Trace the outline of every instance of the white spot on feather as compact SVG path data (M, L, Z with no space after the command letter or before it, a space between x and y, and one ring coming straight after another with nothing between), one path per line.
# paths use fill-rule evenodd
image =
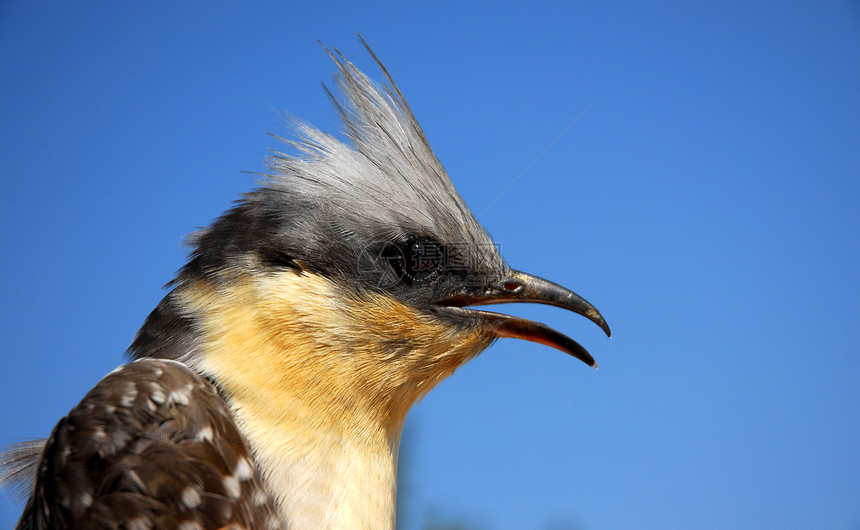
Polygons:
M126 408L131 407L138 394L136 386L132 384L128 385L128 389L122 394L119 401L119 405Z
M189 509L193 509L199 506L202 502L202 497L200 493L197 488L189 486L184 489L181 494L181 499L184 505Z
M241 458L238 463L234 474L238 479L243 482L253 478L254 474L253 469L250 464L246 458Z
M241 486L239 481L235 475L231 475L224 478L222 482L228 496L233 499L239 499L241 492Z
M138 517L131 520L126 523L124 526L130 530L151 530L153 527L150 521L143 517Z
M190 401L188 392L184 389L175 389L170 392L167 396L167 404L170 405L171 404L188 405Z
M86 509L91 506L93 502L93 498L91 494L87 492L83 492L80 494L79 503L81 508Z
M150 399L154 404L159 405L163 404L166 398L164 391L159 387L154 387L150 395Z
M260 489L255 489L252 495L251 500L253 506L262 506L267 503L268 499L264 491Z
M100 445L106 443L108 438L106 433L101 426L97 426L92 429L91 437L94 441Z
M211 427L208 425L199 431L194 435L194 439L199 442L211 442L214 437L214 433Z

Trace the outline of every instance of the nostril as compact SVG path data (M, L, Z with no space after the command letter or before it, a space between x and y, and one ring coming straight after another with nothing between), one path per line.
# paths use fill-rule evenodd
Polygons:
M506 291L511 293L516 292L522 289L522 284L512 281L508 281L504 283L503 288Z

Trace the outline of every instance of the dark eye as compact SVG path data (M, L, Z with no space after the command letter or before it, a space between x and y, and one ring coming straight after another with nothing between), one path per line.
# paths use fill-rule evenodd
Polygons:
M401 244L388 243L384 246L380 254L383 259L387 260L394 271L400 279L411 284L424 282L436 276L444 268L446 261L445 247L437 241L426 239L412 238Z

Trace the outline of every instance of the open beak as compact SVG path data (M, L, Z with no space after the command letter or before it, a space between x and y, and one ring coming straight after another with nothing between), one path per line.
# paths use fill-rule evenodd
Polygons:
M581 314L599 326L607 336L611 336L610 328L598 310L579 295L553 282L522 272L512 270L501 282L479 293L462 294L448 298L440 302L443 305L460 307L506 303L538 303L556 306ZM580 344L563 334L543 324L526 319L498 313L476 310L482 321L496 337L522 339L553 347L569 354L581 360L590 366L596 366L593 358Z

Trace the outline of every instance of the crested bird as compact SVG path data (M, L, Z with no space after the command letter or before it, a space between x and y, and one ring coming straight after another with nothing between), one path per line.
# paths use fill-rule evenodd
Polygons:
M554 305L586 316L610 335L610 329L597 309L577 294L550 281L511 268L456 191L397 86L380 61L362 40L387 82L372 81L337 51L324 48L335 62L340 98L328 91L343 123L343 141L297 119L289 153L272 152L263 181L223 215L191 237L191 255L136 335L127 353L132 360L107 375L56 425L48 439L16 445L0 458L5 484L25 490L29 497L17 527L21 529L68 528L390 528L394 526L397 457L402 428L409 408L454 371L500 338L524 339L557 348L593 366L594 358L574 340L544 324L475 307L508 302L528 302Z

